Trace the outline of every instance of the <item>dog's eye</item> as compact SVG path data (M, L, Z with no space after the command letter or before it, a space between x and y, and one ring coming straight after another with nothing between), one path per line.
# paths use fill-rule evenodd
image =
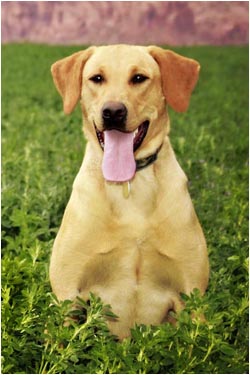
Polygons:
M103 82L104 82L104 77L102 75L98 74L97 74L93 76L89 79L93 82L99 84Z
M135 74L131 79L131 83L134 84L139 84L147 80L148 78L148 77L142 74Z

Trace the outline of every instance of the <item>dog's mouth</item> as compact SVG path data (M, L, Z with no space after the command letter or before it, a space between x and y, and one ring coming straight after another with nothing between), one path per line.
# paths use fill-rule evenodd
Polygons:
M147 120L146 119L134 132L130 132L133 133L133 151L135 152L141 145L145 137L146 137L149 125L149 121ZM104 150L105 144L105 132L107 131L101 131L97 129L96 125L95 124L95 129L97 137L97 138L102 149ZM129 132L123 132L119 130L122 133L129 134ZM109 131L111 130L106 130Z
M136 170L136 165L134 153L142 144L147 134L149 126L149 121L145 120L134 132L125 132L115 129L102 131L98 130L96 126L95 127L96 134L100 145L104 152L102 166L103 177L108 181L117 182L121 182L130 181L134 177Z

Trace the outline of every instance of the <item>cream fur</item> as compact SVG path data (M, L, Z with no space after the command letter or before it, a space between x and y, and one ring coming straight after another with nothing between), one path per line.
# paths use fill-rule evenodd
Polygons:
M99 295L104 302L111 305L114 313L120 317L117 321L107 321L111 331L121 339L130 334L130 329L135 323L158 324L168 320L169 310L179 311L183 306L178 293L183 292L188 294L195 288L199 288L203 294L207 286L209 270L205 239L188 193L186 176L177 162L168 137L169 125L164 91L164 61L161 65L155 57L160 48L119 45L92 48L77 55L78 62L74 77L79 73L76 86L60 90L60 76L64 74L63 81L67 83L69 69L64 70L64 59L54 64L52 72L55 83L65 103L65 89L67 93L67 102L72 110L78 93L71 95L68 91L80 87L81 105L83 114L84 132L88 142L83 162L74 183L72 193L65 212L62 223L53 247L50 268L50 278L53 290L59 299L75 299L78 295L87 300L90 292ZM101 173L102 151L96 137L93 122L102 131L100 111L104 103L111 100L123 101L128 110L127 129L132 132L147 118L150 122L149 132L134 157L140 158L150 155L163 143L157 161L143 170L137 172L131 183L131 192L127 200L123 197L121 184L113 184L105 181ZM192 64L192 73L197 76L187 78L197 82L199 65L194 61L174 54L176 60L180 59L181 67ZM135 87L129 83L130 77L135 73L144 73L150 79ZM88 80L92 75L102 73L107 81L100 86ZM180 80L186 80L185 74L190 74L190 67L187 73L183 69L177 75ZM171 98L177 110L183 108L186 104L178 106L178 98ZM190 96L195 82L186 94ZM72 70L76 65L72 59Z

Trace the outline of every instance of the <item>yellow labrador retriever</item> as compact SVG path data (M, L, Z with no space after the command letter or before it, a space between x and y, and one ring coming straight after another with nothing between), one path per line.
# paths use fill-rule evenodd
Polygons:
M91 47L56 62L51 68L55 85L63 100L64 112L69 115L80 100L82 110L85 136L88 142L82 166L74 182L72 193L53 247L50 268L50 278L53 290L59 299L74 299L79 296L87 300L91 291L100 296L104 303L111 305L113 312L120 318L107 321L111 331L121 339L129 335L135 323L151 324L155 325L168 320L169 311L179 311L182 307L180 292L188 294L195 288L199 288L203 294L207 286L209 269L205 239L187 189L187 178L177 162L168 137L170 127L166 104L179 112L185 111L188 107L191 94L198 79L199 65L196 61L154 46L145 47L122 45Z

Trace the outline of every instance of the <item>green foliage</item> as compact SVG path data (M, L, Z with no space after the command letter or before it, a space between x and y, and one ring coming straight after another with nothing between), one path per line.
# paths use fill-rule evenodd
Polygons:
M50 74L50 66L54 61L79 49L74 47L55 47L27 45L7 45L2 47L2 150L3 154L2 175L2 237L3 241L2 280L2 373L248 373L248 219L248 50L244 47L210 47L180 48L176 51L197 59L201 64L201 77L192 99L189 111L184 114L176 114L170 110L172 128L171 139L179 161L189 178L191 194L207 238L211 268L211 273L208 291L202 298L196 290L190 297L183 296L187 306L178 318L176 327L166 324L157 327L141 326L133 328L131 338L119 342L108 333L104 317L113 313L96 297L91 295L89 304L79 300L78 310L71 312L71 301L59 303L51 292L48 277L48 267L51 247L70 193L72 183L82 160L85 144L81 132L81 114L79 108L69 117L64 116L60 99L55 90ZM64 325L65 316L80 316L81 325L72 318Z

